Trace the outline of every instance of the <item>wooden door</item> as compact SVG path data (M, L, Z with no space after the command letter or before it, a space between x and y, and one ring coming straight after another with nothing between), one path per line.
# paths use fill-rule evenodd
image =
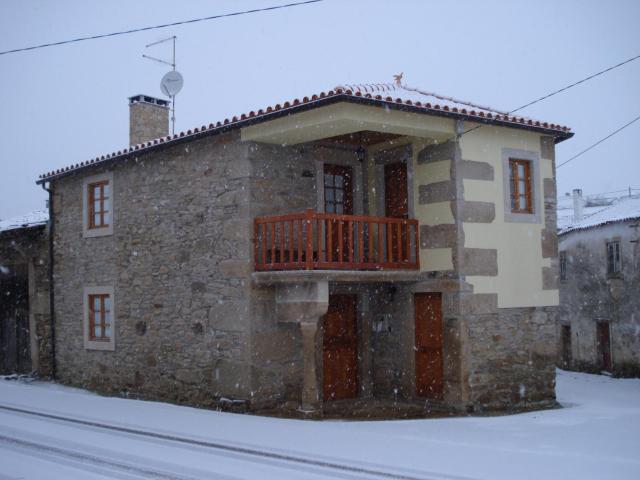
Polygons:
M572 356L571 345L571 325L561 325L561 345L562 367L565 368L569 368L571 365Z
M353 215L353 171L352 167L340 165L324 164L324 207L325 213L344 215ZM327 222L326 229L327 261L348 261L348 233L346 227L337 220Z
M385 165L384 173L385 189L385 217L408 219L408 200L407 177L407 170L405 162L398 162ZM394 258L388 260L408 261L409 257L409 253L407 248L401 248L400 244L405 247L408 233L406 228L401 228L400 235L396 229L393 229L391 237L392 243L392 254Z
M416 395L441 400L443 393L443 336L442 301L440 293L417 293L414 297L416 345L415 354L416 386Z
M0 290L2 297L0 301L0 374L29 373L31 369L31 363L29 315L28 281L26 265L11 265L8 272L0 272Z
M407 177L407 170L405 162L397 162L386 165L384 170L385 180L385 216L396 218L408 218L408 200Z
M610 335L610 327L609 322L597 322L597 342L600 365L603 370L609 372L612 370Z
M328 310L324 318L323 339L323 397L325 401L357 397L357 390L358 386L357 371L358 364L357 357L356 297L355 295L330 295Z

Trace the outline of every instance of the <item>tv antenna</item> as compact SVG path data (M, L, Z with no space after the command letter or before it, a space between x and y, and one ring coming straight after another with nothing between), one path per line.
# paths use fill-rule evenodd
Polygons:
M145 46L147 48L168 42L172 42L172 56L170 61L144 54L142 56L147 59L160 63L171 66L172 70L166 73L163 77L160 84L160 88L162 92L171 99L172 107L171 111L172 133L175 136L175 97L181 90L183 86L183 77L176 69L176 35L168 38L154 42Z

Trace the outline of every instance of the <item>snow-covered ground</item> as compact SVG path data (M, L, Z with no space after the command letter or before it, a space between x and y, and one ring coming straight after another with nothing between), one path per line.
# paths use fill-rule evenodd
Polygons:
M506 416L418 420L353 422L288 420L215 412L165 404L103 397L50 383L0 380L0 479L45 479L224 478L289 479L318 478L491 479L640 479L640 379L624 380L609 377L558 371L557 395L563 409Z

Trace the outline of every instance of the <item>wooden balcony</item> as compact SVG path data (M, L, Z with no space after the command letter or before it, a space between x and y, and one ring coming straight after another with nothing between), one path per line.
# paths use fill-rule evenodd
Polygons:
M409 219L320 213L310 210L303 213L255 218L254 225L255 271L292 270L382 270L419 269L419 242L418 221Z

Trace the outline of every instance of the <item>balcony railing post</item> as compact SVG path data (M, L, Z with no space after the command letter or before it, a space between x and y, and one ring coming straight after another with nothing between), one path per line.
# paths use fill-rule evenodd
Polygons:
M307 209L305 214L307 227L306 228L306 270L313 270L313 240L314 236L312 227L315 214L313 209Z

